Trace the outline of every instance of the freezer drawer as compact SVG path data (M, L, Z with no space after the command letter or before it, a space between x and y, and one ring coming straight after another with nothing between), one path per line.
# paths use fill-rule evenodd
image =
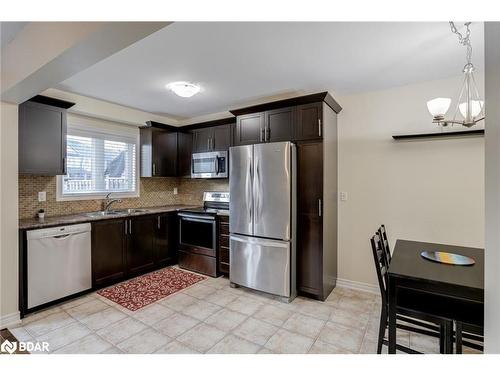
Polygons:
M263 239L237 235L230 235L230 280L232 283L273 294L285 297L290 297L291 285L291 255L290 242L284 241Z

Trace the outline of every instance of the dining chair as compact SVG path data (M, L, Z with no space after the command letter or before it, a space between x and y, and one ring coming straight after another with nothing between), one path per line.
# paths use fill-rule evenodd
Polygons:
M377 231L383 244L383 248L384 248L388 263L389 265L390 263L392 258L390 250L390 248L388 240L387 232L384 224L382 224Z
M388 345L388 341L384 339L388 324L388 303L389 299L388 290L388 268L389 264L385 254L385 249L380 235L377 233L370 239L376 271L382 301L377 348L377 354L381 354L382 345ZM439 338L440 344L440 352L444 353L444 328L446 324L452 325L450 321L414 311L398 308L397 313L397 320L407 324L397 323L396 328L400 329ZM411 354L417 354L420 352L396 343L396 349Z
M456 354L462 354L462 347L464 346L472 348L480 351L484 351L484 348L482 344L480 344L484 342L484 331L483 327L478 326L464 323L457 321L455 323L455 332L454 336L455 344L455 350Z

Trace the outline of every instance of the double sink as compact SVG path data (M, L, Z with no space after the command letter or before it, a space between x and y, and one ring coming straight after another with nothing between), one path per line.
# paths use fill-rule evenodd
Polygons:
M102 211L98 211L86 213L84 215L88 217L95 218L99 217L116 216L124 216L133 214L137 213L148 212L148 210L146 209L137 209L129 208L131 209L110 210Z

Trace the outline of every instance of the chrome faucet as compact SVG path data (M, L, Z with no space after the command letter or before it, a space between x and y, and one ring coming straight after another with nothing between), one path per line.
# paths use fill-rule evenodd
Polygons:
M105 198L105 200L103 203L103 211L108 212L111 205L115 203L120 203L123 201L120 199L111 199L110 197L112 193L108 193Z

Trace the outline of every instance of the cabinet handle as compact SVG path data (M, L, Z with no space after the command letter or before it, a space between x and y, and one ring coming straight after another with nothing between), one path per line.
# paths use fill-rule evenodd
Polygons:
M208 138L207 141L207 150L210 151L210 140L212 139Z
M157 227L159 230L161 225L160 222L160 216L158 216L157 219Z
M129 234L128 233L128 220L125 220L124 225L125 223L125 235Z
M131 236L132 232L132 222L133 221L129 220L129 233Z
M322 217L322 199L318 199L318 216L321 217Z
M318 136L320 137L322 136L322 132L321 119L318 119Z
M156 174L156 170L155 163L153 163L152 168L152 175L154 176Z

